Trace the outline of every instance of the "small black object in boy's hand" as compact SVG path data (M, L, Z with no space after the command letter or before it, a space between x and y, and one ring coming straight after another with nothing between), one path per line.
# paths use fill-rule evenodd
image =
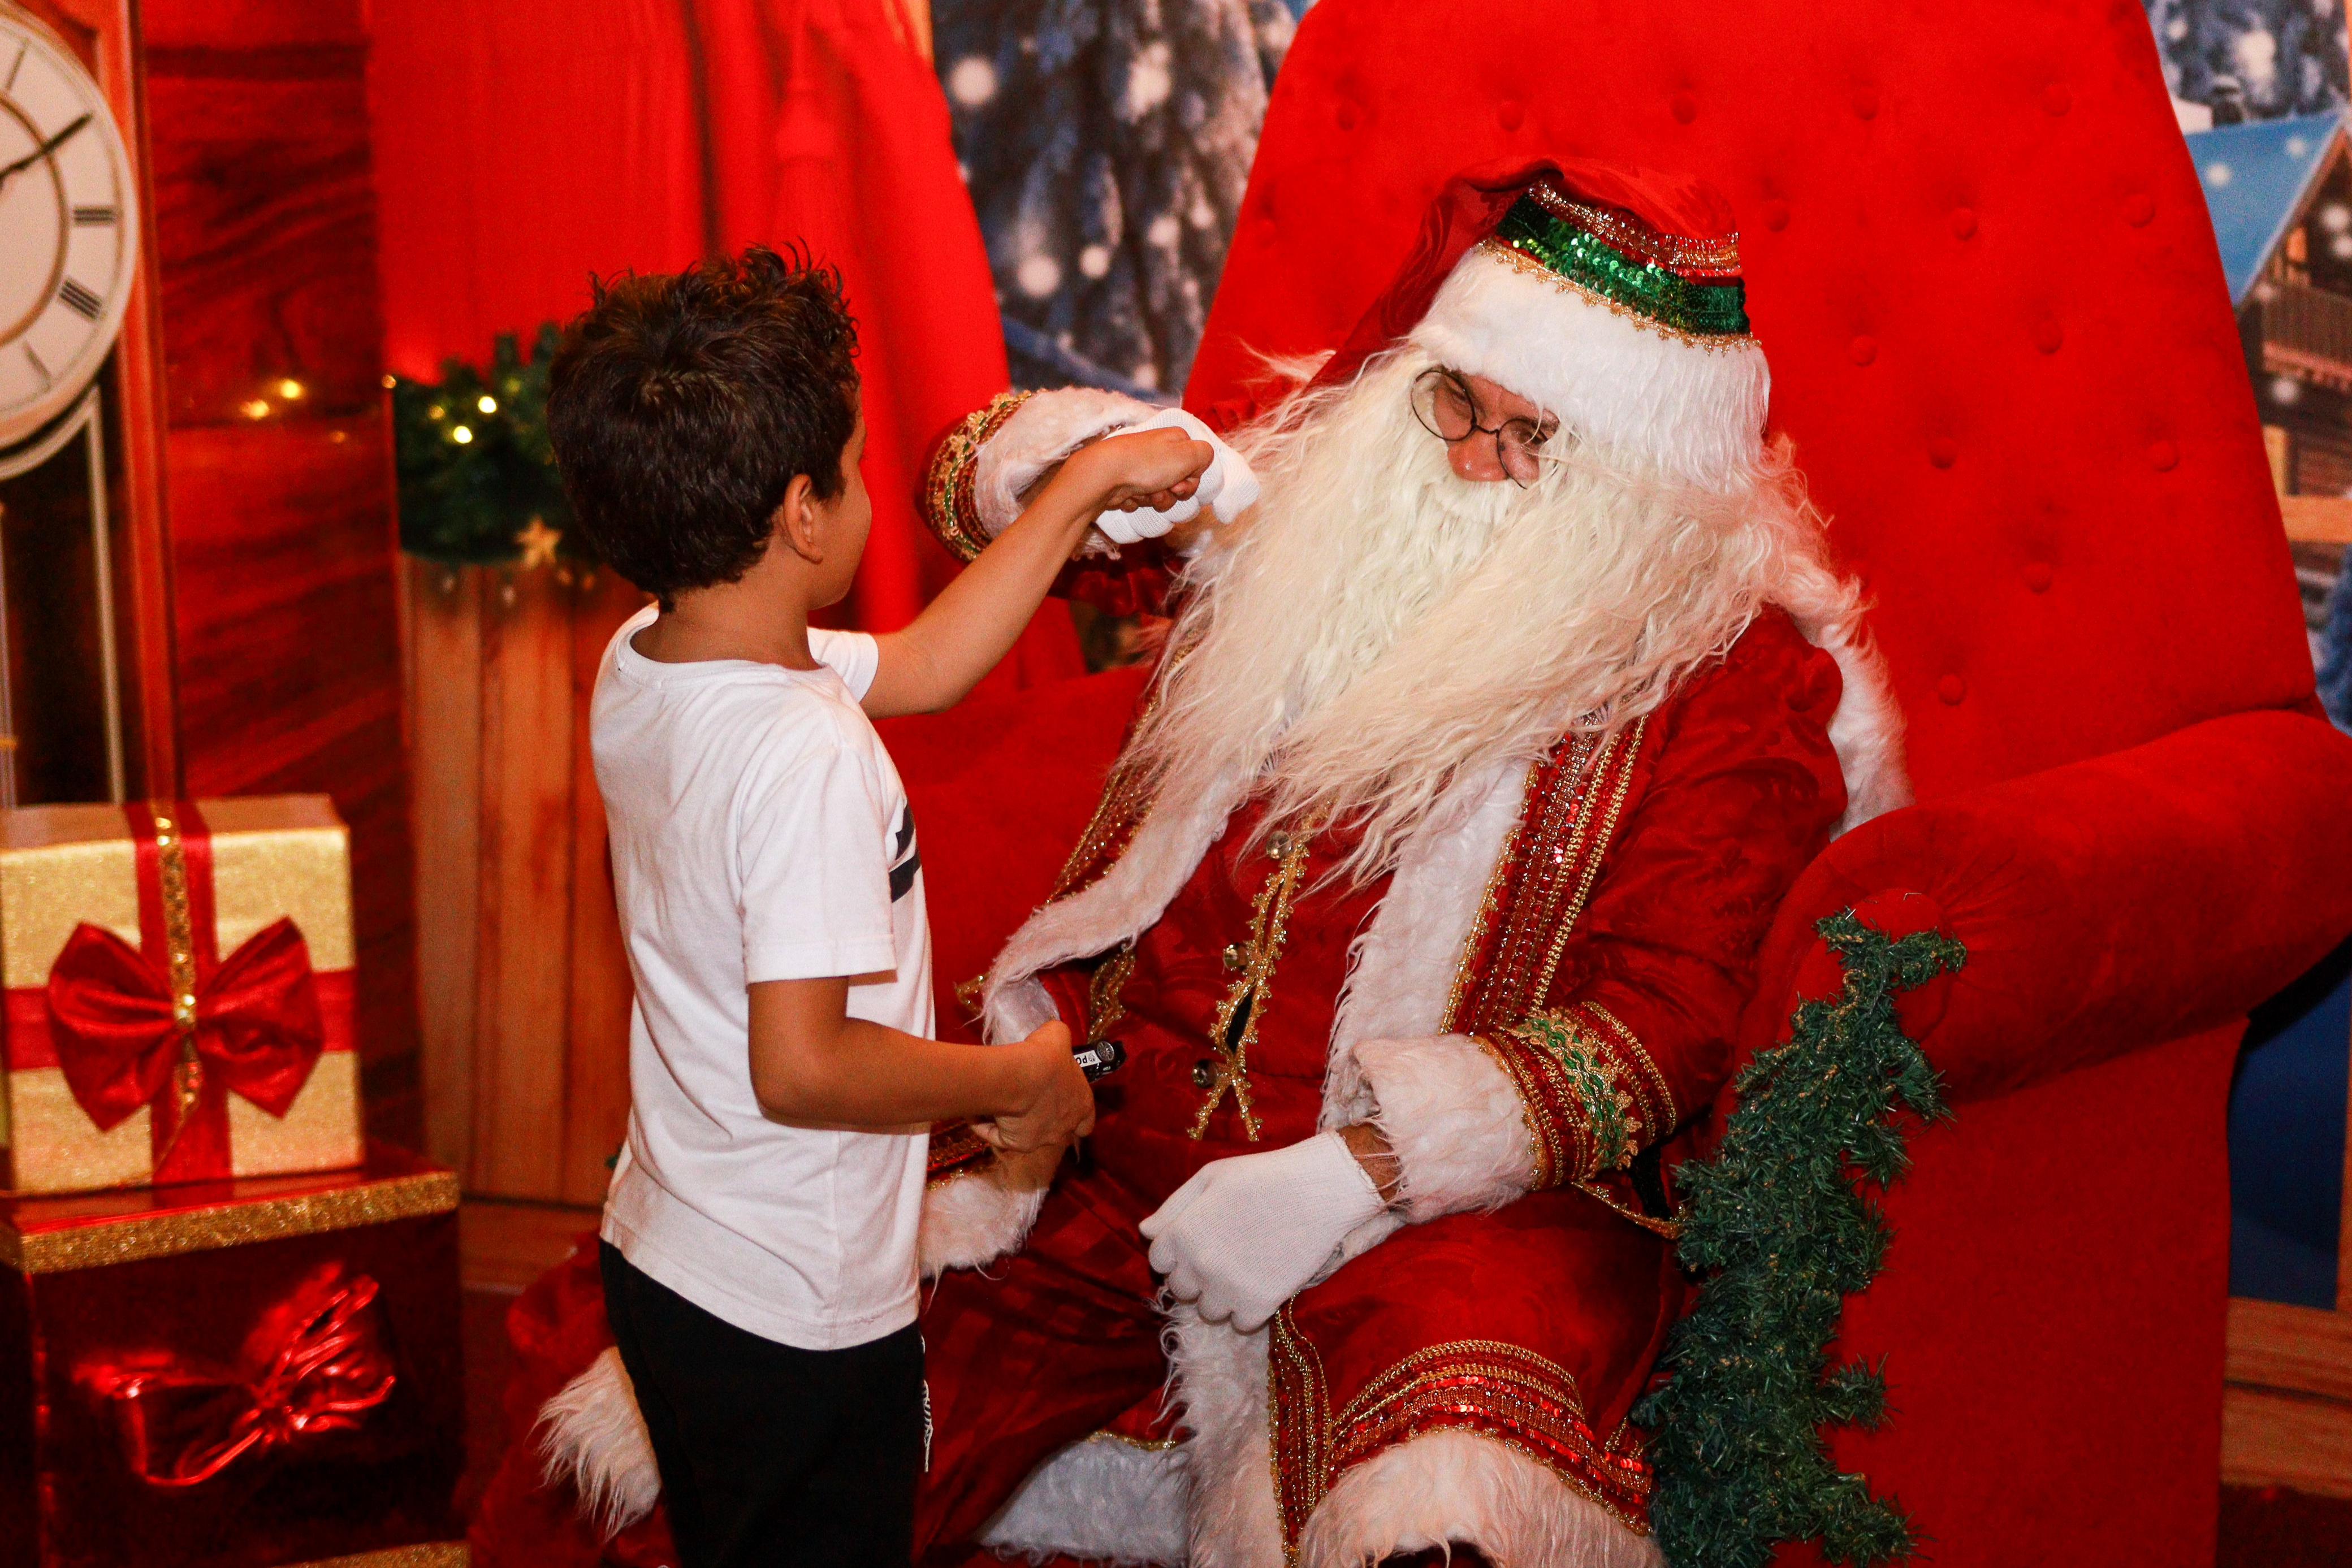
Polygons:
M1122 1065L1127 1056L1124 1047L1114 1039L1088 1042L1076 1048L1073 1054L1089 1082L1098 1082Z

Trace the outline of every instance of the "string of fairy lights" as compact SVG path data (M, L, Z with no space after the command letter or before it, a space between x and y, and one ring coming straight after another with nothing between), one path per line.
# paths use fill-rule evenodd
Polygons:
M545 423L548 372L558 340L558 328L551 322L541 327L527 355L515 334L499 334L486 368L453 358L444 362L438 382L388 375L383 381L392 396L402 546L409 553L445 564L563 568L588 559L561 488Z

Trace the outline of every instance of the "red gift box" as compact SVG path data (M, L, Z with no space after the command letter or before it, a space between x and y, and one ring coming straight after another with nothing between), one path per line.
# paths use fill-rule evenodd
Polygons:
M359 1170L195 1183L130 1192L0 1198L0 1568L461 1568L467 1559L452 1502L464 1461L456 1179L406 1152L375 1144Z

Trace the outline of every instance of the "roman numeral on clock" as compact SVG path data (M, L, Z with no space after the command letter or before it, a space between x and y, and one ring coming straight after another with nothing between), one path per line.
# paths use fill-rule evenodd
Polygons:
M104 226L115 225L120 219L117 208L110 205L75 206L72 214L72 221L76 226Z
M89 320L95 321L102 312L104 301L75 279L68 277L60 286L58 295L58 299Z

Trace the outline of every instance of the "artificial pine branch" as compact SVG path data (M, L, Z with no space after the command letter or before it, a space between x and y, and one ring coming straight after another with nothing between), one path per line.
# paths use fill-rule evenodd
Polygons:
M1780 1542L1817 1538L1832 1562L1881 1565L1912 1557L1919 1538L1897 1503L1873 1496L1864 1479L1832 1465L1821 1428L1829 1425L1879 1426L1888 1416L1884 1365L1829 1364L1846 1296L1865 1289L1881 1269L1890 1233L1881 1210L1857 1188L1855 1176L1884 1188L1908 1168L1899 1113L1905 1107L1927 1121L1948 1117L1936 1071L1899 1025L1895 997L1964 963L1962 945L1931 930L1895 940L1862 923L1851 910L1822 920L1816 929L1844 966L1842 994L1798 1008L1788 1043L1759 1054L1735 1080L1738 1099L1717 1158L1681 1167L1685 1199L1679 1255L1685 1268L1708 1275L1695 1309L1675 1330L1662 1364L1670 1379L1639 1406L1634 1417L1657 1434L1649 1449L1659 1479L1652 1513L1661 1547L1676 1568L1766 1568Z
M527 360L514 334L499 335L487 370L450 358L438 383L395 378L392 389L402 545L407 552L448 564L507 564L519 559L518 538L536 521L563 535L557 549L568 558L585 554L560 484L546 423L547 379L561 333L552 322L541 326Z

